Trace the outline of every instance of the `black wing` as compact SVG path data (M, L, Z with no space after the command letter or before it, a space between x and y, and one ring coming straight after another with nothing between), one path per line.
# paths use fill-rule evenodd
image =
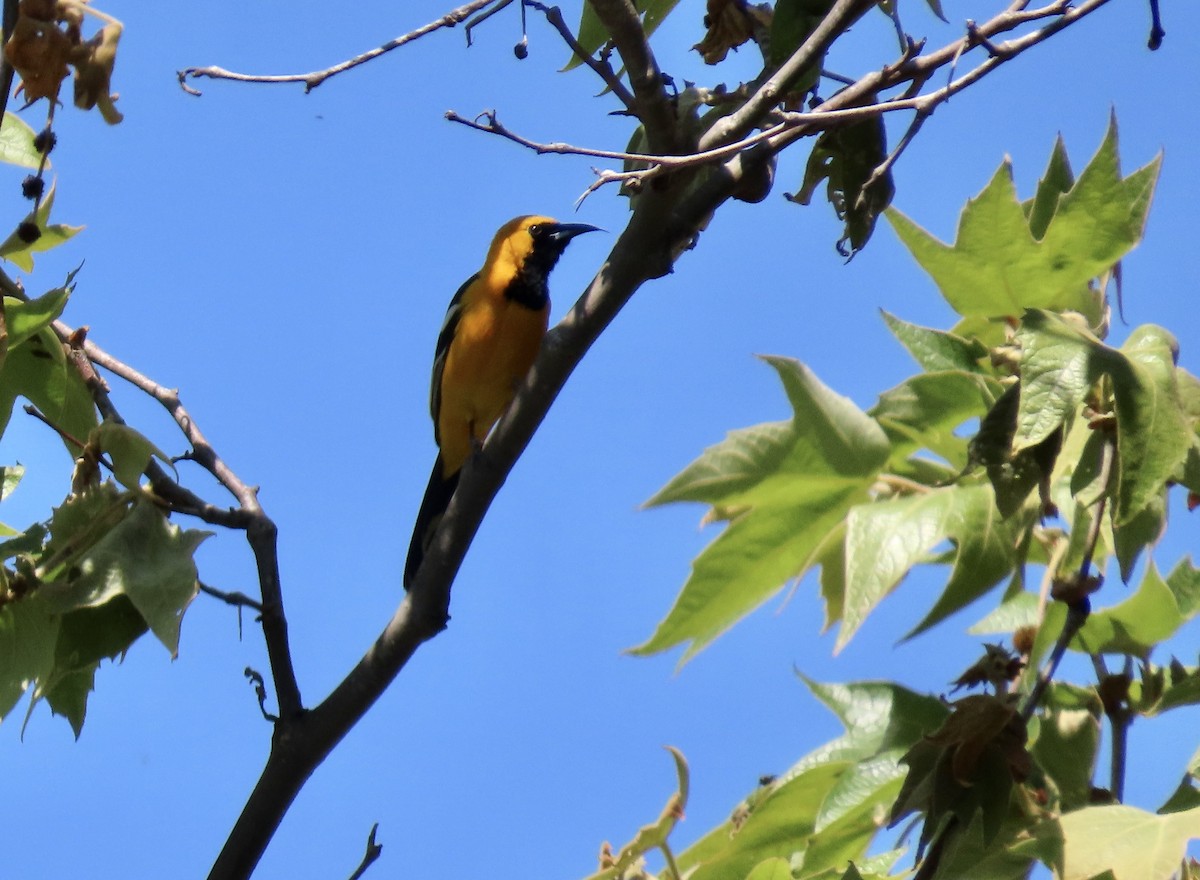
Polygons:
M450 302L437 342L431 380L430 401L430 410L433 421L435 442L440 446L440 440L438 424L441 402L441 381L449 348L456 333L463 307L463 303L466 291L479 277L479 273L475 273L462 284Z

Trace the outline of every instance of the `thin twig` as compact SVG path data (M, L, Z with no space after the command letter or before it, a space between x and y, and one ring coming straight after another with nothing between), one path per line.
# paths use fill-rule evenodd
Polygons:
M381 46L322 70L301 74L265 75L238 73L216 66L186 68L177 72L179 84L189 94L200 96L202 92L187 83L187 79L206 78L265 84L292 83L304 83L306 93L310 92L329 78L354 68L441 28L454 27L496 0L470 0L472 1L415 30L389 41Z
M1159 0L1149 0L1152 23L1147 45L1150 50L1155 51L1159 49L1166 34L1162 25L1159 6Z
M876 167L862 187L858 197L856 207L862 207L868 194L877 183L888 174L905 150L911 143L925 122L930 117L930 112L918 111L909 125L901 139L885 160Z
M852 124L887 113L915 110L923 121L937 106L1022 52L1038 44L1071 23L1105 5L1112 0L1089 0L1077 7L1069 7L1065 0L1059 0L1034 10L1011 9L972 30L976 38L993 36L1028 22L1059 15L1055 22L1023 37L991 46L996 51L977 67L930 93L856 105L852 102L902 84L926 82L937 68L953 63L971 47L971 36L964 36L935 53L913 57L919 46L912 44L897 62L860 79L855 85L836 94L812 111L778 113L780 122L737 140L686 154L638 154L576 146L560 142L544 144L516 134L499 123L494 112L485 112L472 121L450 110L445 118L484 132L501 136L536 152L586 156L647 165L630 171L596 170L596 178L580 196L577 203L600 188L613 183L639 185L668 172L722 161L746 150L765 144L775 153L801 137L838 125ZM711 140L708 135L701 139L702 147Z
M1071 596L1066 600L1067 616L1047 662L1035 681L1022 707L1021 718L1027 722L1036 710L1065 653L1069 644L1090 615L1089 585L1096 580L1091 573L1091 567L1107 505L1115 455L1115 439L1108 434L1101 445L1099 470L1097 479L1103 490L1096 504L1096 509L1086 535L1081 562L1071 590Z
M204 593L235 607L248 607L260 613L264 610L262 604L244 593L236 591L229 592L220 590L204 583L198 582L199 589Z
M383 849L382 845L376 842L376 837L379 826L376 822L370 830L367 842L366 851L362 860L357 868L350 876L349 880L359 880L373 863L380 858Z
M467 46L469 47L473 44L472 35L474 29L511 4L512 0L493 0L496 4L491 8L479 14L466 23L464 30L464 34Z
M537 0L525 0L525 4L542 12L550 24L554 27L577 58L599 76L606 86L631 113L635 110L635 99L607 61L597 59L587 52L564 21L561 11L557 6L547 6Z

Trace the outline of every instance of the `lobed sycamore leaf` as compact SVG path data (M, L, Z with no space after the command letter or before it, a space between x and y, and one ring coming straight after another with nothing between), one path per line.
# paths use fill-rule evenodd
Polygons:
M105 419L89 436L89 443L93 443L110 456L113 466L113 474L120 483L130 489L138 489L142 475L149 465L152 458L157 458L173 470L175 469L170 457L143 435L131 427Z
M1037 840L1026 845L1026 851L1034 852L1052 869L1059 880L1091 880L1107 871L1116 880L1167 880L1174 876L1186 854L1189 841L1200 838L1200 807L1159 816L1125 804L1083 808L1043 823L1037 830Z
M76 235L84 227L49 223L49 215L54 202L56 184L52 184L36 209L27 215L23 222L35 224L40 232L40 236L33 242L24 241L15 229L0 245L0 257L10 261L26 272L33 272L33 254L53 249Z
M48 327L32 334L24 343L9 351L0 370L0 434L6 428L17 396L26 398L42 412L50 422L72 437L84 439L97 423L95 407L89 390L77 371L70 366L60 341ZM63 438L72 455L78 454L80 448Z
M968 203L961 214L954 245L945 245L894 208L885 213L901 241L933 279L953 309L965 317L1017 317L1030 308L1081 312L1093 326L1100 322L1104 297L1089 285L1118 262L1141 240L1162 157L1122 179L1117 156L1117 131L1114 119L1097 153L1068 191L1062 193L1063 173L1053 166L1028 214L1017 198L1009 160L1005 160L982 192ZM1052 196L1056 202L1052 218L1045 219Z
M1099 748L1103 708L1094 688L1084 689L1057 682L1047 689L1037 720L1036 735L1030 747L1031 754L1042 773L1053 787L1058 802L1052 807L1061 813L1087 806L1091 801L1093 780Z
M846 546L847 561L845 607L835 650L845 646L868 616L914 566L927 561L928 553L947 540L955 547L949 582L934 606L905 639L919 634L989 591L1011 570L1016 558L1017 526L1001 518L990 486L949 486L922 494L854 507L848 515Z
M1013 449L1019 451L1039 443L1073 417L1094 383L1103 375L1109 378L1115 403L1118 451L1113 522L1116 529L1128 525L1161 497L1168 483L1184 470L1196 438L1179 393L1175 360L1179 349L1174 337L1161 327L1146 324L1134 330L1119 351L1102 343L1089 332L1047 311L1031 310L1025 313L1018 336L1022 346L1020 398ZM1120 552L1126 574L1141 545L1157 536L1154 517L1126 535ZM1095 475L1095 456L1084 450L1085 470L1073 479L1073 489L1086 495L1084 475ZM1131 543L1131 537L1145 538L1141 544ZM1097 485L1093 494L1097 496L1105 487Z
M919 373L880 395L878 402L867 412L886 432L893 447L889 465L895 471L905 470L903 460L913 452L927 450L948 462L954 475L960 474L967 464L967 443L954 432L966 422L985 415L1001 393L1001 386L995 379L962 369Z
M61 619L41 604L30 601L9 602L0 609L0 719L6 717L31 684L48 677L54 668L54 652Z
M694 560L692 573L668 615L647 642L631 650L635 654L651 654L687 642L685 661L781 588L789 579L801 576L826 550L827 539L840 525L850 508L868 498L867 492L888 456L888 441L879 425L847 399L826 388L802 363L786 358L765 358L782 380L795 414L792 421L736 433L724 443L710 449L651 500L651 505L680 500L702 500L714 506L717 516L732 519L726 530Z
M179 627L183 612L198 591L196 568L192 558L195 548L212 533L181 529L170 523L152 503L138 500L123 518L77 555L65 577L45 584L40 593L57 611L64 612L96 607L120 595L127 597L155 635L175 657L178 650ZM55 541L60 538L51 526Z
M806 877L841 878L847 860L856 862L872 875L884 875L900 853L892 853L871 859L863 857L878 828L878 816L887 810L900 788L903 771L897 763L899 755L942 722L948 712L939 700L887 682L817 683L800 676L815 696L838 716L847 730L841 737L814 750L777 779L756 789L727 821L677 857L680 870L695 880L745 876L755 866L770 858L788 859Z
M5 112L0 127L0 161L9 164L29 169L37 169L43 160L43 156L34 146L35 132L22 118L12 112ZM51 164L46 159L46 168Z
M62 314L71 292L69 287L54 288L39 297L25 302L12 297L4 296L4 314L8 335L8 347L10 351L22 344L36 333L49 326Z
M1112 378L1118 427L1118 479L1113 520L1115 526L1125 525L1162 494L1168 482L1182 469L1194 442L1195 434L1184 413L1178 395L1175 364L1178 346L1173 336L1163 328L1144 324L1132 332L1121 349L1124 359L1108 372Z
M1023 590L1006 599L977 623L968 628L967 632L973 635L984 635L1002 633L1011 633L1022 627L1036 626L1040 618L1039 601L1036 594Z
M1189 562L1181 563L1164 581L1151 561L1137 590L1119 604L1092 613L1071 644L1072 648L1088 653L1110 653L1143 656L1154 646L1169 639L1200 610L1196 603L1197 573Z
M804 842L815 830L815 824L823 801L850 766L848 762L834 762L815 766L770 786L747 812L738 812L735 817L718 826L675 858L680 871L691 880L723 880L730 877L743 877L756 865L769 858L790 858L804 849Z
M921 694L891 682L858 682L843 684L825 684L816 682L800 674L801 679L817 699L834 713L846 729L844 735L819 748L803 759L793 768L793 772L833 760L868 760L884 752L899 752L907 749L924 735L940 726L948 714L945 705L937 698Z
M1116 356L1086 329L1055 314L1041 310L1031 310L1025 313L1015 338L1021 347L1019 404L1012 446L1014 452L1035 446L1072 418L1106 365Z
M1064 141L1060 133L1056 140L1045 172L1039 181L1034 198L1023 203L1022 208L1029 222L1030 230L1036 240L1042 239L1051 221L1055 215L1062 195L1070 191L1074 185L1075 179L1066 150Z
M975 337L967 338L954 333L911 324L881 309L884 321L895 336L926 372L957 371L976 373L985 373L980 363L988 354L988 349Z
M178 650L180 617L198 590L193 552L208 533L182 529L170 523L155 505L105 483L73 496L53 511L48 535L40 526L5 544L3 556L26 559L24 592L0 608L0 717L7 716L23 692L34 686L26 721L37 703L45 698L54 713L65 716L79 736L98 664L104 659L120 657L148 629L175 655Z

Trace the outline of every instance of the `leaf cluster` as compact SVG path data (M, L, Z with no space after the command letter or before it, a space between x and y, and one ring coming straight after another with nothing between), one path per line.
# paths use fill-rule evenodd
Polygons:
M940 571L944 587L905 638L914 638L991 594L998 600L972 631L1011 634L1015 651L992 645L957 684L990 684L996 692L889 714L889 736L904 718L911 726L876 749L849 749L864 721L835 706L849 733L747 799L736 818L679 856L699 877L822 877L863 870L862 858L879 826L917 815L923 823L916 850L920 877L1024 877L1039 859L1062 877L1167 877L1179 867L1188 839L1200 836L1200 799L1191 773L1158 816L1105 801L1095 777L1102 722L1119 727L1200 700L1199 668L1177 660L1156 664L1151 653L1195 616L1200 605L1197 569L1184 559L1163 578L1154 562L1139 566L1163 534L1170 487L1200 492L1197 379L1179 364L1179 345L1165 328L1135 327L1120 346L1109 345L1107 290L1121 260L1142 238L1160 160L1122 176L1114 120L1097 153L1076 179L1060 139L1033 198L1019 200L1007 160L962 213L955 241L945 245L893 208L886 213L894 230L960 318L949 330L921 327L884 312L886 325L922 368L864 410L823 384L804 363L768 356L791 405L792 418L733 431L670 481L649 503L700 502L724 529L698 557L673 607L637 653L649 654L684 645L684 661L792 581L818 571L826 621L843 647L917 566ZM1070 651L1123 659L1125 670L1082 686L1053 680L1035 705L1028 696L1074 602L1098 588L1110 559L1126 583L1142 572L1128 598L1092 614L1069 640ZM841 779L864 761L886 769L872 816L848 840L818 819ZM810 774L803 786L807 814L787 799L792 779ZM770 845L735 843L749 829L763 828ZM1139 840L1137 861L1113 841L1123 835ZM768 822L774 809L787 810L787 821ZM809 861L829 847L837 859Z

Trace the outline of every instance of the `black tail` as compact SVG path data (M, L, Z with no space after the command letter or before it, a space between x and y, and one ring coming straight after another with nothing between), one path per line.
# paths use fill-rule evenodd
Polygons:
M440 454L436 460L421 504L417 515L407 556L403 579L405 590L409 589L421 565L427 548L456 489L461 471L457 471L448 477L443 476L443 464Z

